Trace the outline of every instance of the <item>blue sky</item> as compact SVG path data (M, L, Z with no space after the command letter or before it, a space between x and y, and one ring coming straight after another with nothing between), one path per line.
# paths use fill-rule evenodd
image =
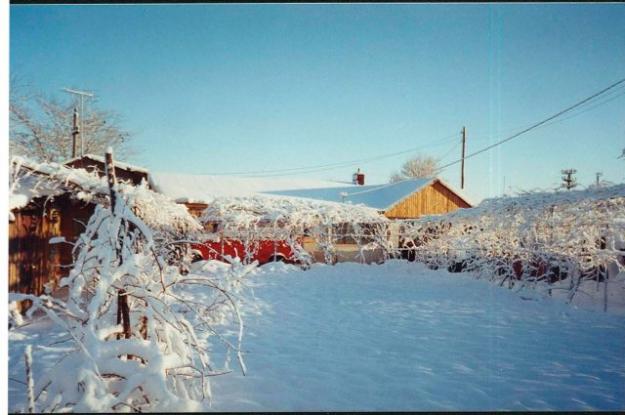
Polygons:
M99 107L116 110L124 116L124 126L134 133L138 154L130 161L158 171L174 171L200 174L271 170L363 159L418 147L417 153L441 157L444 165L460 156L460 128L467 126L468 153L480 149L591 94L625 76L625 4L548 4L276 5L224 5L10 6L10 71L40 91L61 96L60 88L67 86L96 91ZM625 146L625 95L570 119L534 131L466 162L466 192L475 199L501 194L505 184L510 191L557 186L562 168L577 168L579 183L589 185L600 170L604 179L619 183L625 181L625 161L616 159ZM359 165L370 183L383 183L406 160L409 154ZM308 178L347 180L358 165L303 175ZM459 185L459 166L453 166L441 173L450 183Z

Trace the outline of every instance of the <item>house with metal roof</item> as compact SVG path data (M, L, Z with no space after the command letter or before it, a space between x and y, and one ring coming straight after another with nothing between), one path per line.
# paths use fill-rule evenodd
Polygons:
M425 215L442 214L448 213L460 208L469 208L473 206L467 197L440 178L434 177L430 178L419 178L404 180L399 182L380 185L361 185L307 189L300 189L265 192L269 194L284 196L300 197L368 206L376 209L390 219L414 219Z

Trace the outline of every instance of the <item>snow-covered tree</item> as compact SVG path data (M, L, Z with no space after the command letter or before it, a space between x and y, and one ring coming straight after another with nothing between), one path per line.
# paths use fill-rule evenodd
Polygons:
M438 162L435 158L428 156L416 156L416 157L405 162L398 173L393 174L390 179L392 183L412 178L426 178L434 176L438 168Z
M33 302L25 317L30 320L36 311L41 311L67 332L68 340L65 356L49 371L37 377L32 394L36 411L54 411L102 412L123 411L156 411L169 412L206 410L211 398L209 378L229 372L229 356L234 354L245 372L241 347L243 329L238 303L245 276L253 272L254 266L245 266L237 262L217 268L198 265L183 273L177 264L168 264L160 254L162 246L175 241L158 240L149 226L134 213L151 209L163 211L162 205L147 207L155 199L144 199L142 205L136 202L141 193L119 192L120 186L112 183L108 206L98 205L84 232L74 246L74 263L68 277L61 279L60 286L69 288L67 301L50 295L10 294L10 302L29 300ZM228 319L238 320L239 330L234 341L218 333L216 325ZM228 358L218 368L210 357L213 339L226 348ZM19 325L21 318L14 318L14 323Z

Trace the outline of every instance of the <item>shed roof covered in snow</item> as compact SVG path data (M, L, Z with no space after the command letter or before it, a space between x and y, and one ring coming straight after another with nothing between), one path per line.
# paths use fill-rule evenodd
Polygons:
M342 202L354 204L362 204L383 211L387 209L396 203L429 183L432 179L414 179L391 184L342 187L331 187L311 189L300 189L269 192L268 193L277 195L303 197L336 202Z
M91 154L86 154L82 156L73 158L63 163L66 166L75 169L84 169L90 172L94 172L101 176L105 175L105 160L102 156ZM115 160L114 162L117 179L121 181L129 182L135 185L139 185L143 181L148 179L149 173L147 169Z
M212 175L198 175L159 173L151 173L150 178L150 185L156 190L181 203L186 203L188 207L199 203L198 213L202 212L205 206L221 198L266 196L276 198L303 198L326 202L343 203L362 206L382 212L389 218L415 218L424 215L447 213L458 208L472 207L472 203L466 197L439 178L417 178L389 184L361 186L348 183L294 178L284 179L239 177Z
M98 172L56 163L36 163L21 157L14 157L11 162L9 202L10 213L9 218L13 217L12 212L26 207L33 199L51 197L55 197L66 194L77 200L88 202L96 201L104 203L109 193L108 181ZM149 225L155 229L188 231L196 229L200 226L184 207L177 204L165 195L155 192L148 188L146 182L136 186L131 183L118 183L118 190L126 199L128 204L136 209L137 215Z
M96 161L100 163L105 163L105 160L103 156L92 154L86 154L82 156L75 157L64 162L63 164L73 167L76 162L81 161ZM148 173L148 170L145 168L115 160L114 162L116 169L124 169L124 170L140 172L144 173Z
M277 195L302 197L355 204L360 204L386 212L407 199L411 196L435 184L453 194L467 205L472 205L468 198L439 178L433 177L431 178L418 178L392 183L380 185L353 186L347 187L334 187L311 189L302 189L268 192L268 193Z
M153 172L150 176L150 184L152 188L179 202L211 203L214 199L222 197L249 197L284 190L307 189L334 187L354 187L350 184L330 181L308 179L286 178L258 178L212 175L197 175Z

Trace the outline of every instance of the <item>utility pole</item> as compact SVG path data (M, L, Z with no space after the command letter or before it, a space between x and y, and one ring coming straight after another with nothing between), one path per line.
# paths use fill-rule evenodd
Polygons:
M564 169L566 170L561 170L561 173L565 176L561 176L564 183L561 185L568 190L569 190L577 186L577 182L575 178L573 176L577 171L574 169Z
M80 132L78 126L78 115L77 110L78 109L74 108L73 114L72 133L71 131L72 139L72 158L76 158L77 148L77 136Z
M84 141L85 131L83 123L84 118L84 100L83 102L84 97L94 98L94 94L86 91L83 91L66 88L63 88L62 90L71 94L80 96L80 123L81 139L80 143L81 151L81 156L84 155ZM74 153L72 157L76 156ZM76 113L76 108L75 111Z
M464 189L464 166L465 160L466 140L466 129L463 125L462 132L462 143L461 164L461 189Z

